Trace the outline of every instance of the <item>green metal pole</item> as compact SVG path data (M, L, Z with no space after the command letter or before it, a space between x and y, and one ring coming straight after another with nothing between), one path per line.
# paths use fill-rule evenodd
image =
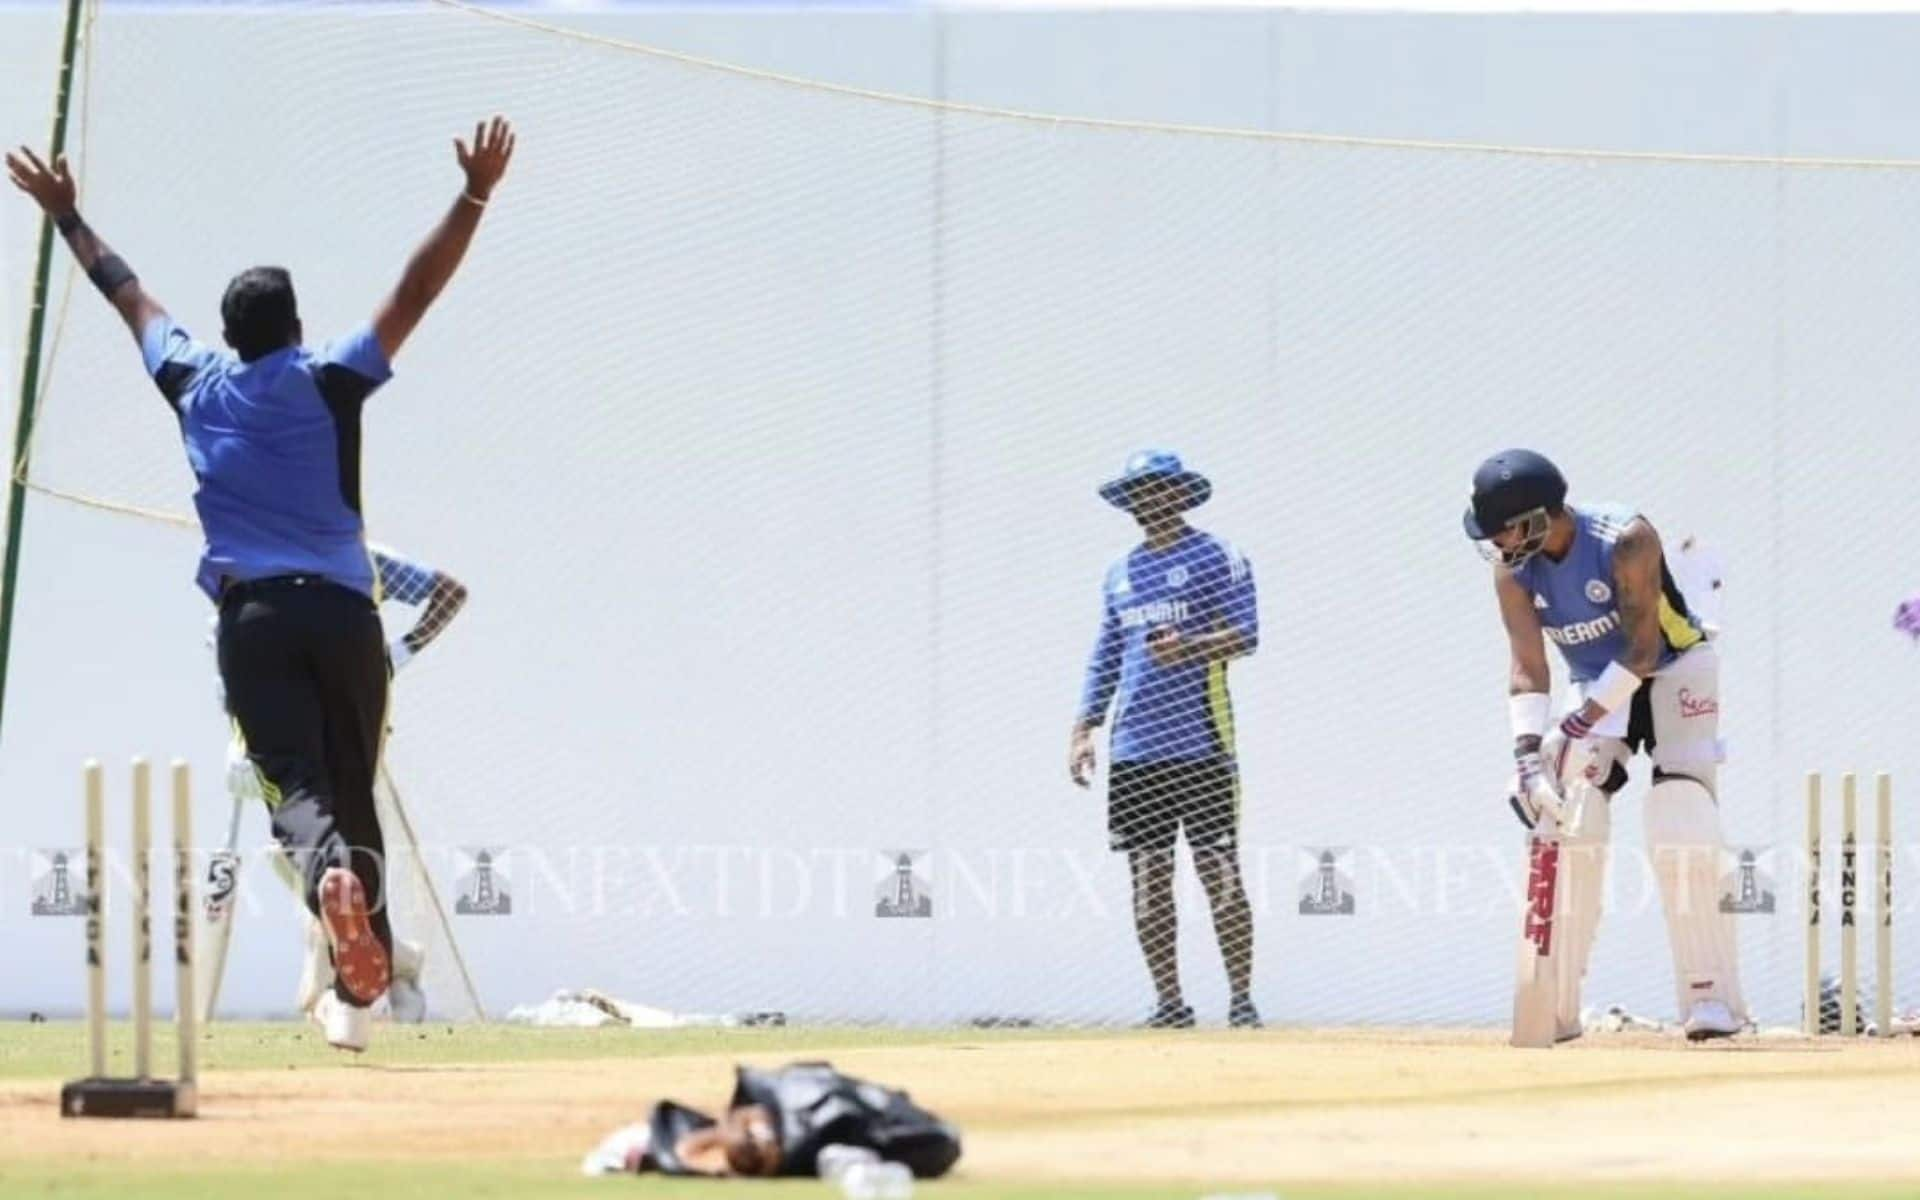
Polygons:
M41 350L47 312L54 230L51 217L43 217L32 294L16 427L9 467L4 563L0 568L0 732L4 731L5 696L9 665L26 494L25 483L36 414ZM75 57L83 0L68 0L53 124L48 161L64 153L67 132Z

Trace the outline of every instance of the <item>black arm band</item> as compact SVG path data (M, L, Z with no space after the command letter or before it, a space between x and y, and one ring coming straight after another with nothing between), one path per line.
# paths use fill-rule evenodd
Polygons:
M56 217L54 223L57 230L65 237L70 237L75 231L84 227L85 223L76 210Z
M134 272L118 254L109 254L99 258L88 271L88 276L101 293L109 298L122 286L137 279Z

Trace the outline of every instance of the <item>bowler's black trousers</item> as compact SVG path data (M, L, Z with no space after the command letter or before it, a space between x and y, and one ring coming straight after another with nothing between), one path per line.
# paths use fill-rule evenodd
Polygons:
M384 843L375 808L374 784L385 725L389 671L380 617L370 597L317 576L292 575L229 585L222 594L217 655L230 713L239 723L253 765L262 776L274 836L302 876L306 907L318 917L318 884L326 869L349 866L364 886L376 936L391 955L392 940L384 899Z

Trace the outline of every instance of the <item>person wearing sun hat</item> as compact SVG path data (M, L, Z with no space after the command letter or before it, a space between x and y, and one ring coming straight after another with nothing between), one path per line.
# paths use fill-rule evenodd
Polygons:
M1253 927L1238 858L1239 779L1227 675L1229 661L1254 653L1259 639L1255 587L1250 563L1230 543L1188 525L1184 514L1211 498L1211 482L1170 451L1154 449L1132 454L1121 475L1098 488L1102 499L1133 516L1145 538L1107 571L1102 591L1102 615L1070 740L1070 777L1078 786L1091 787L1098 767L1093 733L1114 713L1109 737L1108 820L1110 848L1129 857L1136 931L1157 996L1146 1025L1158 1028L1190 1028L1196 1021L1180 990L1176 939L1175 846L1183 829L1208 897L1230 988L1229 1024L1257 1028L1261 1021L1251 995Z

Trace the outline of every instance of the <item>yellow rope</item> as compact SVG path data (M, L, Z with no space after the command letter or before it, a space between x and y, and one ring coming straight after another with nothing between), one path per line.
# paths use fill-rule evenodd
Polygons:
M1071 116L955 102L833 83L730 63L549 23L519 13L481 7L466 0L430 0L442 8L475 18L567 40L765 83L903 107L1048 127L1254 141L1303 146L1461 154L1573 161L1711 165L1738 167L1909 171L1920 167L1920 159L1753 155L1592 149L1354 136ZM191 529L197 522L182 514L100 499L40 484L27 477L30 444L13 466L13 475L34 492L98 510L137 517ZM77 162L84 185L90 120L94 36L101 0L87 0L83 30L84 48ZM69 260L58 312L44 357L45 369L36 401L44 415L78 272Z
M102 499L27 480L26 487L33 492L95 510L150 520L187 530L198 529L198 523L194 518L168 511Z
M560 26L512 12L482 7L464 0L430 0L435 4L470 16L570 40L757 81L905 107L1062 128L1193 136L1314 146L1449 153L1550 159L1797 168L1909 170L1920 168L1920 159L1783 156L1592 149L1369 137L1070 116L947 101L832 83L716 60Z

